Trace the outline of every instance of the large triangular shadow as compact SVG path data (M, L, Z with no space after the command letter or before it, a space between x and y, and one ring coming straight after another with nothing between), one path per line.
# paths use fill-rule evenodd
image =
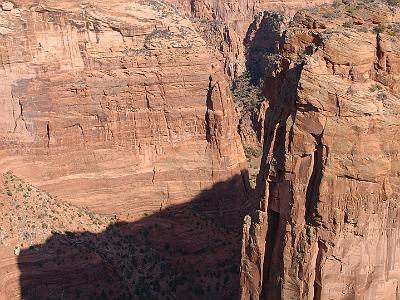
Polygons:
M135 222L116 222L100 233L76 232L52 235L44 244L36 245L20 252L18 262L22 299L147 299L237 299L239 294L239 272L243 216L251 209L248 200L248 185L246 173L243 172L227 181L216 183L211 189L203 191L196 197L185 204L173 206Z

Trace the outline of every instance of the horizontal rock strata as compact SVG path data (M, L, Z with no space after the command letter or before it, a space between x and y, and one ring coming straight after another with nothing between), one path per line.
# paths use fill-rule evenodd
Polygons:
M218 182L239 174L244 166L244 155L236 130L236 122L227 80L223 74L223 59L219 53L208 48L191 23L170 6L154 1L143 4L125 1L89 2L71 1L67 3L56 1L42 1L34 4L17 0L13 9L0 11L0 75L2 86L0 97L2 108L0 120L0 169L12 170L18 175L44 189L69 201L102 213L132 214L139 215L190 199L200 191ZM243 181L238 181L235 187L241 198L229 208L224 208L229 212L242 207L246 192Z
M400 20L398 9L379 2L368 4L356 2L299 12L279 39L277 66L273 72L267 74L265 92L269 105L266 116L263 164L259 180L263 195L259 210L245 221L242 254L242 299L397 299L399 295L400 266L399 179L399 145L397 135L400 128L400 49L398 25Z

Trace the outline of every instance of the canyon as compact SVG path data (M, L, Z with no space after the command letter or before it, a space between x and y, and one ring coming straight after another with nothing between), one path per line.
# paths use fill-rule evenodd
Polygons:
M0 2L0 275L0 299L339 299L398 299L400 274L399 167L397 132L400 128L400 8L397 0L357 1L316 1L126 0L94 1L16 0Z

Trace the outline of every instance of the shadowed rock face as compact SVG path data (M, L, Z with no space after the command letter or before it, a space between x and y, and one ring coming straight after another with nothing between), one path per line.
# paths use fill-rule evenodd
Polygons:
M400 44L398 26L400 20L399 9L375 1L371 4L356 3L298 12L283 33L277 48L279 55L277 67L265 77L265 92L268 102L265 124L264 153L259 179L259 186L262 197L259 210L245 220L241 273L242 299L397 299L399 295L400 265L399 222L399 144L396 136L400 126L398 116L400 112Z
M167 206L185 201L216 182L238 174L246 162L236 129L237 123L227 81L223 73L223 58L218 52L208 48L189 20L167 5L154 1L140 2L115 0L102 2L61 1L16 1L13 9L0 12L0 78L1 82L0 101L2 108L0 115L0 170L13 170L20 176L52 193L78 205L88 206L98 212L117 214L131 219ZM246 194L246 187L242 184L237 193Z

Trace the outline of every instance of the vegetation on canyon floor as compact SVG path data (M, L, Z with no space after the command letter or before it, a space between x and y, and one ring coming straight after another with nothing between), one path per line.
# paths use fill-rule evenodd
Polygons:
M222 299L233 299L237 293L239 259L240 231L227 225L219 219L205 213L195 203L165 210L136 222L118 222L113 218L101 216L85 208L79 208L55 198L25 182L9 172L3 175L0 187L1 204L0 209L1 214L0 241L5 247L13 247L17 250L21 279L21 285L23 300L41 296L50 292L56 295L62 291L64 297L80 299L176 299L184 295L198 298L222 296ZM44 283L51 281L52 285L35 288L29 285L31 281L39 279ZM65 286L71 272L76 275L75 284Z

